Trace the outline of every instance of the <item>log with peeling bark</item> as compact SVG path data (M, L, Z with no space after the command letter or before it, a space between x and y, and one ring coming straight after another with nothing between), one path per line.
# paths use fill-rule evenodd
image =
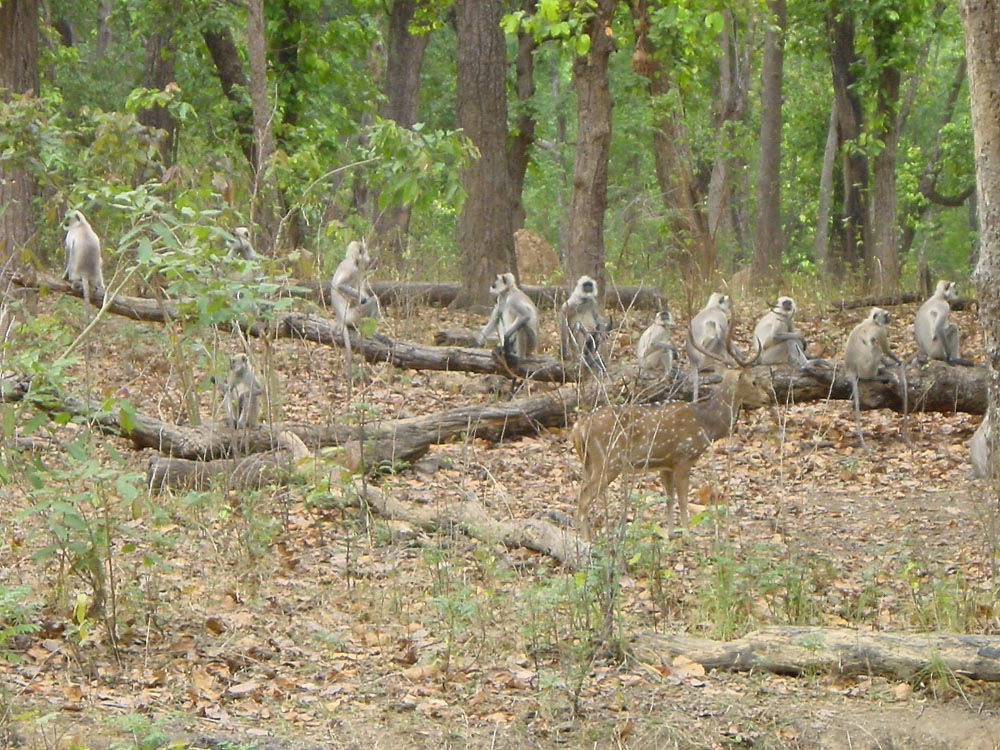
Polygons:
M391 493L369 486L364 488L356 486L356 491L372 509L385 518L404 521L425 531L437 531L453 529L483 542L511 547L521 547L545 554L574 569L589 563L590 547L572 529L558 526L544 519L500 520L492 517L480 502L457 499L422 505L395 500Z
M457 282L373 281L370 286L384 306L400 306L427 305L447 307L455 300L463 285ZM622 311L635 309L661 310L666 300L657 288L641 285L609 286L605 295L605 304L609 309ZM521 288L540 309L552 309L562 305L573 287L522 285ZM329 304L329 281L298 281L291 284L290 291L292 295L311 299L321 304Z
M973 679L993 682L1000 681L1000 637L943 633L903 633L875 632L838 628L776 626L759 629L735 641L723 642L682 635L643 633L630 639L630 653L646 665L668 665L674 657L681 656L700 664L707 670L744 671L759 670L786 675L804 675L825 673L882 676L902 680L910 680L924 673L930 674L942 668Z
M850 299L842 299L834 301L830 306L836 310L843 310L861 308L879 307L886 308L904 304L923 302L928 296L919 293L905 292L900 294L890 295L881 295ZM953 310L964 310L972 308L977 302L972 298L960 298L949 303Z

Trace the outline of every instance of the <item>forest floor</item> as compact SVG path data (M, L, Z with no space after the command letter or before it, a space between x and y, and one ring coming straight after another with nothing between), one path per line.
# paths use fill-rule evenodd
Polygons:
M626 520L600 537L592 568L575 572L538 553L489 545L447 528L431 533L363 512L346 500L353 478L334 470L307 483L256 493L219 492L154 495L113 524L111 597L118 644L114 646L106 619L84 617L77 597L89 591L70 554L47 556L50 515L31 511L47 491L29 481L33 463L95 482L64 450L39 448L6 477L0 508L0 586L27 586L41 631L7 640L14 661L0 660L0 746L74 750L172 747L283 750L315 748L851 748L1000 748L1000 688L937 669L903 682L879 677L710 672L682 657L660 664L640 663L622 648L636 632L684 632L725 641L767 624L812 624L883 631L1000 633L998 560L1000 517L994 488L970 480L966 445L980 417L962 414L864 413L867 448L858 447L850 403L830 400L747 414L734 437L717 443L695 468L695 518L685 537L668 539L654 477L641 477L610 492L612 514ZM413 467L367 480L407 503L440 505L475 499L500 519L572 518L579 464L562 429L498 444L466 439L439 446ZM76 371L94 394L126 396L141 410L175 422L185 413L184 389L208 376L166 344L163 328L107 318ZM339 416L345 398L344 351L288 340L252 345L282 394L273 411L290 420L320 422ZM382 415L411 416L498 398L498 379L461 373L418 373L365 365L354 398ZM837 358L845 333L866 311L832 312L800 302L800 324L817 354ZM483 317L419 308L386 322L391 337L429 343L436 329L481 325ZM109 437L84 442L103 465L143 473L148 457ZM894 308L893 339L903 354L911 351L913 305ZM635 314L618 333L619 356L628 356L648 314ZM974 312L958 314L969 354L982 361ZM56 428L62 447L85 429L73 424ZM56 315L78 315L78 299L58 302ZM55 490L71 500L75 481ZM207 411L208 387L197 393Z

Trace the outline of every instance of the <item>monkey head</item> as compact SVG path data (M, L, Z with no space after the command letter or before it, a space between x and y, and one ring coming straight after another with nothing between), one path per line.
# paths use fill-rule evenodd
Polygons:
M937 282L936 288L934 296L939 296L950 302L959 299L955 282L942 280Z
M873 307L870 312L869 319L881 326L887 326L891 319L890 313L884 309L876 307Z
M664 328L668 328L672 326L674 322L671 314L667 309L656 313L654 320L654 324L662 325Z
M517 285L513 273L508 272L506 273L497 274L490 287L490 293L496 297Z
M728 316L732 311L732 301L730 296L720 293L712 293L706 306L706 308L711 308L716 307L724 311Z
M791 297L783 296L778 298L772 305L772 311L777 314L789 318L794 315L797 309L794 301Z

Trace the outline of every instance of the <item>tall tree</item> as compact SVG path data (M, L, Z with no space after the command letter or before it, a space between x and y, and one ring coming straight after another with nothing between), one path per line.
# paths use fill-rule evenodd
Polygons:
M573 186L568 218L568 245L566 249L566 276L572 280L584 274L593 277L603 291L605 276L604 220L607 203L608 168L612 128L612 105L608 75L610 55L614 48L614 37L611 21L619 0L596 0L586 21L586 32L589 36L589 48L585 54L579 54L574 58L573 75L577 98L577 142L573 173Z
M855 19L848 7L840 7L830 10L827 20L831 48L830 53L840 149L842 159L841 182L843 191L841 208L842 216L838 224L837 240L830 256L831 266L835 273L860 268L864 260L866 248L870 246L870 232L868 220L868 159L861 145L864 112L857 85L857 73L863 66L863 62L855 47Z
M277 238L277 222L276 211L280 206L271 170L275 147L272 125L272 111L269 103L267 69L267 42L265 32L263 0L249 0L247 7L247 25L248 55L250 71L250 95L253 113L254 148L252 165L253 169L253 199L251 217L258 232L255 245L266 253L271 251Z
M177 51L174 37L177 15L172 3L156 2L150 4L149 29L146 36L145 58L142 83L146 89L162 90L175 79L174 67ZM176 125L170 112L163 106L155 105L138 113L138 119L145 126L159 129L163 134L158 144L164 168L173 163L175 157L174 148L174 132Z
M463 290L452 304L456 307L490 303L489 286L495 274L509 270L516 273L507 153L506 45L500 26L502 3L477 0L456 0L457 54L457 124L478 148L480 157L463 169L462 180L467 196L458 220L456 235L463 266Z
M768 7L771 15L765 33L761 80L760 142L756 219L752 268L752 280L757 286L771 277L779 270L783 251L783 237L780 221L780 185L783 65L784 59L784 34L787 20L785 0L769 0Z
M411 128L416 122L419 109L420 74L424 54L430 38L430 32L414 34L410 28L419 5L417 0L395 0L389 10L384 91L386 96L380 114L384 118L393 120L402 127ZM396 267L403 261L410 219L410 206L402 204L391 204L377 210L373 225L373 242L382 252L382 256Z
M39 91L38 54L39 28L39 10L37 0L4 0L0 5L0 97L9 102L12 94L32 94L37 96ZM34 219L31 203L35 190L35 182L29 168L15 158L0 158L0 260L13 258L15 250L26 245L34 235Z
M996 445L997 406L1000 402L1000 119L997 115L997 98L1000 86L1000 8L994 0L960 0L960 9L964 31L971 98L971 109L975 146L980 232L980 255L975 274L981 324L984 332L986 354L990 368L990 417Z
M536 121L532 106L532 101L535 91L533 54L538 45L536 38L521 25L518 30L518 45L515 60L515 78L514 89L517 99L517 111L514 128L509 147L509 164L511 185L513 230L517 230L524 226L526 215L522 194L531 149L535 139ZM536 0L521 0L521 9L526 15L534 12Z

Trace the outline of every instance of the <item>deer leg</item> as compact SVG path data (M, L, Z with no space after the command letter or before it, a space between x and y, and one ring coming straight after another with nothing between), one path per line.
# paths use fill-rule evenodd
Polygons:
M660 472L660 478L664 493L666 505L666 514L667 520L668 536L672 536L674 527L673 520L674 488L674 479L672 470L665 470Z
M682 533L686 532L689 526L688 517L688 492L690 481L690 471L691 467L689 463L685 463L674 466L673 479L673 486L677 497L678 505L679 525Z

